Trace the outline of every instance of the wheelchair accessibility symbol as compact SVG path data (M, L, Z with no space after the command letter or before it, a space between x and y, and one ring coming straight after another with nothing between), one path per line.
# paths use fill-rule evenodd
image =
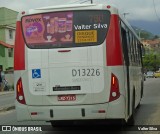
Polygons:
M37 78L41 78L41 70L39 69L32 69L32 77L33 79Z

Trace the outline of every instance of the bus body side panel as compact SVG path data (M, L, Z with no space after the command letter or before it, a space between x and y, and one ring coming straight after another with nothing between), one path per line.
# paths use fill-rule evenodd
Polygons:
M14 55L14 70L24 70L25 68L25 54L24 50L25 51L24 47L25 47L24 39L22 33L21 23L22 22L18 21L16 23L16 33L15 40Z
M120 100L122 101L121 104L122 104L120 109L118 110L121 114L123 113L125 119L127 116L127 87L126 72L124 64L123 54L121 38L120 28L119 21L119 16L116 14L112 14L111 17L110 21L110 25L108 33L106 39L106 67L108 67L108 72L112 73L118 78L119 84L119 89L120 95L124 97L124 100ZM114 111L114 107L115 109L117 108L111 105L112 106L107 109L112 110ZM109 105L113 103L111 102L109 102ZM116 100L112 102L116 102ZM111 115L113 115L112 113ZM110 112L111 114L111 111Z
M133 65L129 67L131 68L128 70L130 70L129 74L130 72L130 84L131 94L130 92L131 98L133 95L133 90L135 90L135 107L138 105L141 99L141 81L143 80L142 77L142 71L141 73L142 67L139 66L139 67ZM132 101L132 97L131 99Z
M109 30L107 35L106 44L106 54L107 52L106 59L106 65L109 66L113 66L124 65L123 61L122 48L120 36L120 31L119 20L119 16L117 15L111 15L110 24Z
M119 85L120 97L117 99L113 101L109 102L108 113L111 113L106 117L110 118L114 118L114 116L117 118L116 116L122 117L123 114L123 119L127 118L126 117L126 107L127 109L126 101L127 97L126 96L127 86L125 81L126 79L125 74L126 76L126 73L124 69L124 66L111 66L113 67L108 67L108 69L110 73L111 75L111 73L115 74L115 75L118 79ZM116 103L117 105L119 102L120 107L117 107ZM119 111L116 114L112 111ZM115 106L116 104L116 108Z

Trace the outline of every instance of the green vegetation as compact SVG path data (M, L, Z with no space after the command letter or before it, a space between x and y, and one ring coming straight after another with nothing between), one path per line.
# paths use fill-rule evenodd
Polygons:
M156 53L152 52L150 54L146 54L143 58L143 64L145 71L149 71L147 70L153 71L157 71L160 67L160 54L158 53L154 54Z
M142 31L140 35L142 39L152 39L153 37L154 36L150 33L145 31ZM137 34L138 36L138 33Z

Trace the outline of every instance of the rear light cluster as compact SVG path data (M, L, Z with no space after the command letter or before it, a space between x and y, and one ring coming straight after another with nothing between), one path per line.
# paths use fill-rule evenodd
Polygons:
M26 104L26 103L23 90L22 79L21 78L17 81L16 90L16 98L18 102L22 104Z
M109 5L107 5L107 8L110 9L112 7Z
M119 98L120 97L119 86L118 78L112 73L111 76L111 86L110 95L109 102L113 101Z

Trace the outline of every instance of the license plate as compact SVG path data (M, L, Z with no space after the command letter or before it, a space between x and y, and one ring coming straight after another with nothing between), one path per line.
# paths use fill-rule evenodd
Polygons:
M58 101L75 101L76 99L76 95L72 95L74 94L70 95L58 95Z

